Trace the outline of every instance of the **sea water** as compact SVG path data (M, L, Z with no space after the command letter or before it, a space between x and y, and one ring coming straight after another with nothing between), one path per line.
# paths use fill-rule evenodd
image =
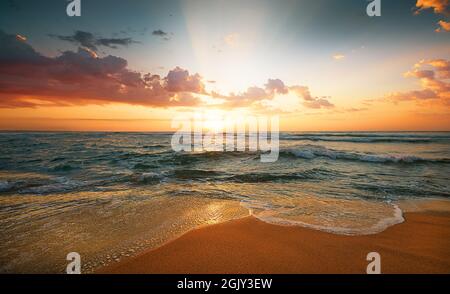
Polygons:
M172 133L168 133L6 132L0 135L0 272L65 272L67 252L78 252L81 256L83 272L90 272L101 266L133 256L141 250L159 246L194 228L252 215L266 222L282 225L301 226L337 234L353 235L374 234L403 221L403 215L398 203L404 200L447 199L450 195L450 133L440 132L389 133L333 132L326 133L296 132L280 134L280 151L278 161L271 163L260 162L261 152L174 152L171 148Z

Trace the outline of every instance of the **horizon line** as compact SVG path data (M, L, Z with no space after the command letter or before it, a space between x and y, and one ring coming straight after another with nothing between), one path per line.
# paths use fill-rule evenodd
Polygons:
M66 133L72 132L73 133L174 133L178 131L176 130L147 131L127 131L121 130L117 131L111 130L18 130L0 129L0 133L12 133L16 132L29 133ZM328 131L320 130L311 131L299 130L294 131L288 130L279 130L280 133L294 132L313 133L414 133L423 133L450 132L450 130L389 130L391 131L383 130L350 130L346 131L340 130L341 131L326 130Z

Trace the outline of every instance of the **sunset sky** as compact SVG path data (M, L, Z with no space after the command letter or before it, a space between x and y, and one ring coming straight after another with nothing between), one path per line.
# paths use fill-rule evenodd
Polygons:
M9 1L0 3L0 130L171 131L171 119L178 114L195 111L214 112L235 112L254 115L279 115L281 129L290 131L355 130L450 130L450 9L448 0L382 0L382 16L370 18L366 13L367 0L266 1L262 0L158 1L96 1L82 0L82 17L67 17L65 0Z

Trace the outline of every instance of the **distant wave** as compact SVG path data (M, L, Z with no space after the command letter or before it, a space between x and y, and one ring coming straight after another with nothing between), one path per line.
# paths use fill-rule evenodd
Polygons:
M309 141L340 142L369 143L425 143L450 141L450 133L398 133L370 133L338 132L336 133L285 133L281 134L280 139L282 140Z
M172 176L178 179L197 179L210 178L223 176L226 174L221 172L212 170L192 169L177 169L172 172Z
M21 194L42 194L59 193L63 193L78 190L91 184L89 182L81 181L70 180L62 177L63 178L57 178L57 181L53 183L43 184L44 185L35 186L19 190L18 192Z
M81 167L72 164L66 163L64 164L59 164L55 166L50 169L51 171L60 172L67 172L75 169L79 169Z
M29 194L44 195L56 193L65 193L77 191L88 190L92 191L99 190L105 190L113 186L118 183L125 183L130 182L130 177L126 175L111 176L107 179L77 180L62 176L44 178L39 176L31 177L25 174L22 178L17 178L4 180L0 180L0 193L8 193Z
M306 159L313 159L319 157L327 158L335 160L344 160L379 163L415 163L419 162L446 163L450 163L450 158L429 159L411 155L389 154L374 154L353 152L334 150L321 146L305 145L307 146L282 150L280 153L281 156L293 156Z
M402 196L413 197L417 197L417 195L425 195L428 197L450 198L450 192L447 187L431 186L413 186L406 184L403 182L385 184L378 182L371 182L363 183L353 182L349 185L361 191L372 192L368 194L383 195L394 195L397 197ZM364 199L364 196L360 197ZM368 197L369 200L371 197Z
M142 148L147 149L157 149L169 147L167 145L157 144L153 145L148 145L142 146Z
M219 160L223 159L242 158L247 158L245 157L254 158L259 157L259 152L248 151L242 152L227 152L207 151L202 152L183 152L175 153L173 152L165 154L165 157L158 158L157 162L164 165L168 164L175 165L187 165L196 163L201 162Z
M318 137L382 137L405 138L435 138L450 139L450 133L429 132L419 133L401 133L381 132L377 133L369 132L341 132L331 133L327 132L321 133L305 132L307 133L283 133L282 136L285 135L291 137L311 137L309 136Z
M237 174L228 174L215 171L191 170L186 170L176 171L177 178L193 179L198 178L204 178L227 181L236 182L247 183L268 182L285 181L303 179L312 179L320 177L320 173L317 169L313 169L302 172L287 173L265 172L253 172Z
M349 137L347 138L339 136L337 137L331 136L333 137L317 136L294 136L292 137L288 136L280 139L284 140L305 141L311 141L318 142L316 141L335 142L344 142L367 143L429 143L438 141L438 139L432 138L413 138L391 137Z
M279 155L281 158L294 157L306 159L322 158L326 158L334 160L343 160L378 163L450 163L450 158L427 158L405 154L389 154L365 153L337 150L318 145L313 145L309 144L291 148L282 148ZM168 164L178 166L183 166L197 163L238 158L245 160L259 159L261 152L247 151L243 152L208 152L186 153L169 153L162 157L156 159L155 163L164 166ZM136 164L133 169L144 169L148 167L157 167L153 164L151 165L141 164ZM211 176L211 172L207 172L199 176Z
M76 181L72 181L67 179L63 177L58 177L53 179L33 178L25 177L24 179L20 179L8 180L0 181L0 192L17 192L21 194L27 194L31 193L38 194L43 194L50 193L68 191L80 187L83 183Z
M5 192L10 190L14 187L15 183L7 181L2 181L4 180L0 181L0 192Z
M161 182L161 181L164 177L164 175L160 173L150 172L146 172L144 173L138 174L133 176L132 179L135 183L142 184L156 184Z
M152 185L171 180L182 181L192 181L190 180L201 181L228 182L243 183L283 182L299 180L308 180L321 179L332 176L333 172L318 168L314 168L296 172L287 172L283 173L279 172L259 172L229 173L215 170L193 169L175 169L171 171L157 172L149 172L137 173L131 176L131 181L137 184Z
M297 172L286 173L268 172L251 173L239 174L231 176L225 179L232 181L237 182L251 183L264 182L281 182L295 180L308 180L321 179L331 175L333 172L322 169L314 168L308 170Z

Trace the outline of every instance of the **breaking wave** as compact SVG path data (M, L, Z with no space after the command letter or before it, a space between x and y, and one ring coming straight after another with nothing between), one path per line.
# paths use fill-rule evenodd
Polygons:
M331 149L321 146L306 145L299 147L282 150L280 153L281 156L292 156L307 159L312 159L320 157L336 160L344 160L365 162L382 163L450 163L450 158L426 158L404 154L386 154L364 153L343 151Z

